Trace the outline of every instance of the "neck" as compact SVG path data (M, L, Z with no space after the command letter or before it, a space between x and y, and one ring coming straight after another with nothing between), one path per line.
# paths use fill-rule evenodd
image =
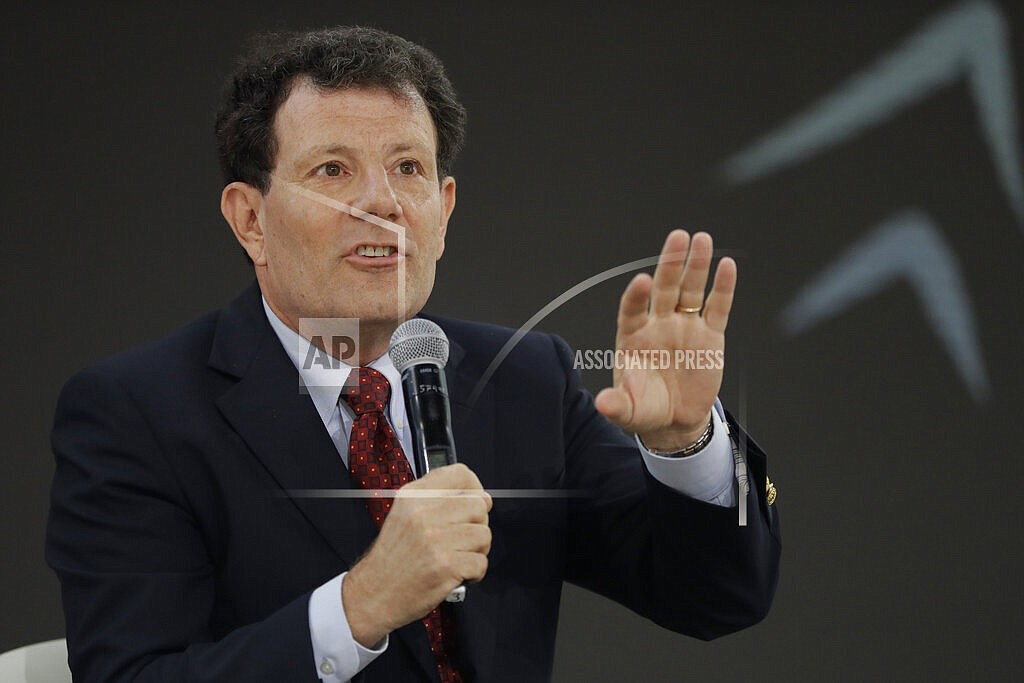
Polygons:
M391 322L370 324L361 322L359 330L358 349L358 364L364 367L387 352L390 344L391 337L401 322Z
M346 336L336 336L339 331L328 331L324 333L305 333L299 329L298 320L287 315L276 306L273 301L266 299L268 305L274 315L290 329L327 354L350 365L365 366L387 353L392 335L402 321L385 320L369 321L359 320L358 339L353 339ZM353 344L358 354L353 354Z

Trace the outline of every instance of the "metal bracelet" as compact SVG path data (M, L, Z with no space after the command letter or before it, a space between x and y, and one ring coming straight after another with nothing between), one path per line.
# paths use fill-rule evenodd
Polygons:
M655 455L666 457L686 457L694 454L702 449L709 443L713 436L714 432L714 418L712 417L703 433L692 443L680 450L674 451L661 451L653 449L645 445L648 451Z

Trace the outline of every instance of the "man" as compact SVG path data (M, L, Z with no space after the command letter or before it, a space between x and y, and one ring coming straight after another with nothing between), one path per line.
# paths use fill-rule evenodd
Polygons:
M460 464L417 474L404 457L411 444L398 375L385 350L398 324L418 314L429 296L457 194L451 168L462 139L464 113L437 59L421 47L375 29L340 28L262 39L262 49L238 68L216 126L225 180L221 211L254 266L257 284L226 308L203 317L163 340L102 362L69 380L59 402L52 439L57 460L46 556L62 581L70 660L77 681L537 681L550 678L560 590L565 579L599 592L669 628L708 639L762 619L775 591L779 550L777 513L766 498L764 455L714 408L722 370L648 367L616 371L614 386L593 399L581 388L566 344L548 335L529 334L509 353L472 405L468 396L512 331L437 318L452 343L447 373ZM654 276L637 275L619 305L618 348L721 351L736 278L735 263L723 258L705 302L712 250L710 236L671 232ZM359 369L309 367L303 319L358 319ZM485 489L551 489L557 496L492 499ZM363 489L400 489L392 503L359 496ZM746 444L738 472L750 492L735 483L732 442ZM463 582L470 584L465 602L453 605L444 598ZM300 495L309 488L355 494L328 498ZM736 503L746 505L747 524L738 525Z

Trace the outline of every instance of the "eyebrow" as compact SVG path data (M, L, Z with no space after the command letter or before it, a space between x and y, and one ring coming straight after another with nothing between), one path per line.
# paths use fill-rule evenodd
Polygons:
M338 154L340 155L353 154L357 151L355 148L345 145L330 144L326 145L319 145L310 149L307 153L303 155L306 158L311 158L327 154ZM418 143L404 142L406 143L399 143L387 149L387 153L391 154L422 150L429 152L425 145Z

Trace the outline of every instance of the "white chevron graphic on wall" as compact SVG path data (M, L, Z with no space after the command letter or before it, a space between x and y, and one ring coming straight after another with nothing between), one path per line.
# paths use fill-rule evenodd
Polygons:
M939 88L957 81L961 76L967 79L979 117L982 132L988 145L1003 189L1018 220L1024 221L1024 180L1022 176L1013 73L1006 21L994 3L981 0L960 5L932 19L894 51L878 60L872 67L854 77L814 105L725 162L721 170L729 181L737 184L751 181L808 158L828 147L837 145L867 128L882 123Z
M990 389L971 306L956 256L930 218L919 211L911 209L893 216L874 228L868 236L849 248L801 290L780 316L780 323L786 332L796 335L862 300L875 295L899 279L905 279L913 289L927 318L975 400L981 402L988 397Z
M735 185L749 182L805 160L887 120L942 87L965 77L978 114L981 130L993 160L999 182L1019 225L1024 228L1024 190L1008 24L997 6L988 0L974 0L954 7L934 17L894 49L822 99L726 161L720 169L727 180ZM976 403L985 401L991 392L971 303L957 260L933 221L918 208L891 217L837 259L803 289L779 317L782 329L791 335L799 334L903 277L911 284L937 337L941 340Z

